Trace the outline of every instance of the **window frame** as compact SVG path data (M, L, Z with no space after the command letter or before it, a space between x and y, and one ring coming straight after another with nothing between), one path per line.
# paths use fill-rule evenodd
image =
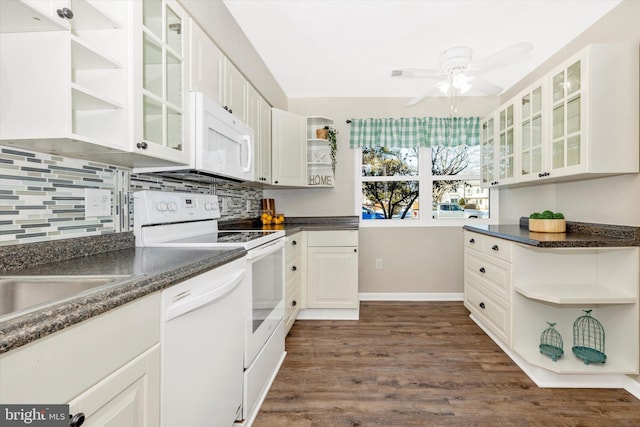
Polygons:
M431 206L433 195L433 182L439 180L472 180L481 182L481 171L477 175L431 175L431 147L419 147L418 175L416 180L413 176L397 177L362 177L362 148L354 148L354 161L355 181L354 190L355 210L359 220L359 226L364 228L373 227L460 227L466 225L485 225L498 224L499 189L495 188L488 188L491 218L444 218L438 219L428 215L422 215L417 219L393 220L369 219L363 220L361 214L362 198L362 181L380 181L417 180L420 191L418 199L421 204L424 197L428 197L427 205ZM427 188L432 191L424 192Z

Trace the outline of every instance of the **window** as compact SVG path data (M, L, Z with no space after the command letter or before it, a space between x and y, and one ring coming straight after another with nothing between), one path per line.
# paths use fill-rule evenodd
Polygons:
M472 221L476 223L486 223L496 217L497 193L480 187L480 147L459 146L455 147L409 148L367 147L360 148L357 183L357 198L362 209L361 220L363 224L396 225L453 225L459 222Z

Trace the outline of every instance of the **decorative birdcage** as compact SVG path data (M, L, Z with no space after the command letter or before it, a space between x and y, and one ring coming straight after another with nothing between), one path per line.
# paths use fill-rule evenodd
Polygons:
M558 358L562 357L564 353L563 346L563 340L561 335L555 328L556 323L548 322L546 323L550 326L542 332L539 345L540 353L550 356L553 362L556 362Z
M591 362L600 363L605 363L606 359L605 348L605 334L604 329L600 322L591 316L591 309L587 310L583 310L586 314L577 318L573 327L573 344L572 351L578 358L582 359L585 365L589 365Z

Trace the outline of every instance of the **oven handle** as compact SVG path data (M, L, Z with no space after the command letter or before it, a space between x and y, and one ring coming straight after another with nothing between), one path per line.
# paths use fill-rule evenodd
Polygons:
M284 239L280 238L275 241L275 242L249 251L247 257L248 261L256 261L273 253L280 249L284 248L285 244L284 243Z

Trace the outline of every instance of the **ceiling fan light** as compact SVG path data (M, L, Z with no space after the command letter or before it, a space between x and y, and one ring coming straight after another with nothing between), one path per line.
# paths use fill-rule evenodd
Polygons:
M470 82L473 80L473 76L467 76L460 73L453 76L452 86L461 94L468 92L472 86Z
M449 82L447 81L442 81L438 83L437 82L436 86L444 95L448 94L451 86Z

